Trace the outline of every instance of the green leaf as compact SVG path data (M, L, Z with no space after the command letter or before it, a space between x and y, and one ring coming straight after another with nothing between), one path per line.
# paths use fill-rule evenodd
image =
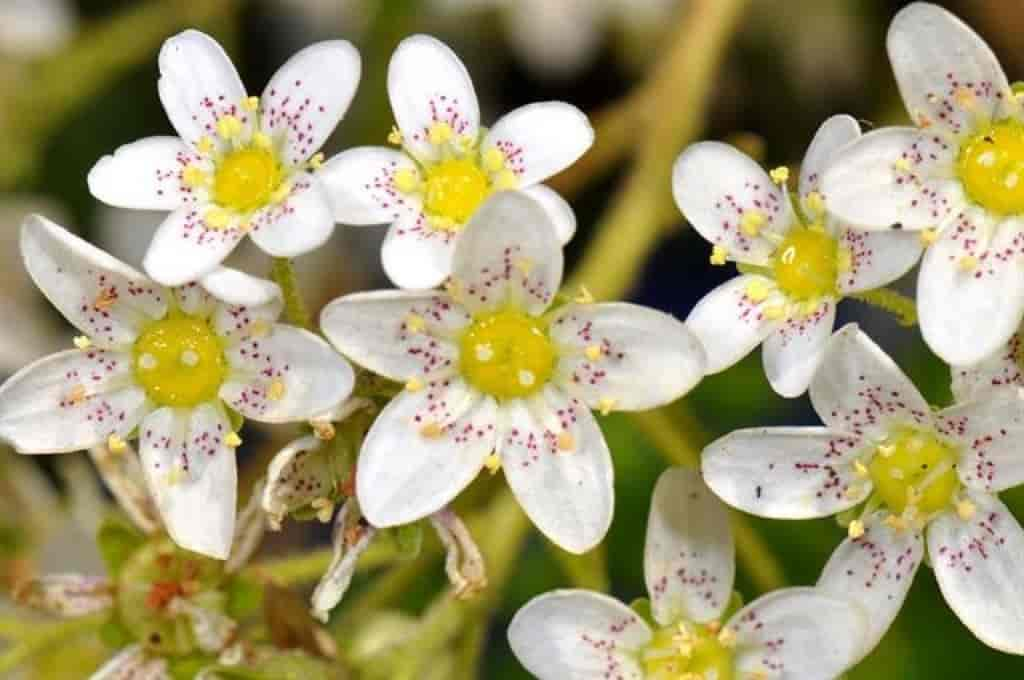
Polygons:
M97 545L100 553L107 567L109 575L113 578L117 576L127 560L145 541L145 536L140 532L125 518L118 514L111 514L104 519L97 533Z

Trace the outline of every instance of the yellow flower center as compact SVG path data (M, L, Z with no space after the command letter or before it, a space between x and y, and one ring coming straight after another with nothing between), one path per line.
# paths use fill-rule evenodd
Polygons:
M469 219L490 192L490 186L487 175L474 160L463 158L446 160L427 168L426 173L424 204L428 213L433 216L439 216L461 224Z
M1024 213L1024 125L1015 120L1003 120L990 126L980 133L970 138L961 146L956 169L969 198L989 211L998 215L1010 215Z
M282 168L271 150L253 147L241 149L230 152L218 163L214 179L213 197L215 202L221 206L243 214L263 207L269 203L276 189L280 186L282 178Z
M733 650L721 642L717 629L702 625L683 623L658 630L648 645L641 652L641 662L647 680L682 680L712 678L719 680L733 680L735 676Z
M950 506L959 487L959 481L956 469L957 453L955 449L941 441L933 433L909 428L900 428L890 435L886 442L878 447L868 468L877 495L894 514L902 515L907 507L914 506L920 515L926 517Z
M773 266L774 276L779 286L790 298L798 300L813 299L836 294L836 283L839 269L838 262L838 245L835 239L819 228L798 227L791 230L777 250L777 254Z
M133 352L135 378L152 401L161 406L192 406L215 399L226 375L226 362L220 341L204 320L192 317L177 317L158 321L149 326L136 341Z
M524 397L537 392L552 376L556 359L556 353L543 325L537 319L510 309L478 317L464 332L460 340L460 367L462 375L474 386L483 392L501 399Z

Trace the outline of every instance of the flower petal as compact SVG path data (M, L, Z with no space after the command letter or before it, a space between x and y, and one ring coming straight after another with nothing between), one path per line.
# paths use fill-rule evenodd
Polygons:
M249 336L224 352L232 373L220 389L220 397L234 409L246 417L263 422L275 423L306 420L330 408L349 395L354 387L354 373L350 365L324 341L309 331L282 324L275 324L265 337Z
M826 426L836 431L860 437L885 436L891 424L912 424L931 425L932 419L930 407L914 385L887 354L852 322L835 333L829 342L819 368L809 388L809 395L815 410Z
M420 161L437 160L440 151L428 141L429 128L436 123L447 123L456 135L464 135L475 139L479 131L479 106L471 78L462 62L452 50L435 38L424 35L414 35L403 40L396 49L389 64L387 87L392 108L397 124L403 135L403 143Z
M800 169L799 188L800 197L805 200L810 193L820 190L820 182L822 174L837 151L861 136L860 125L856 119L846 113L829 117L817 130L806 152Z
M349 587L356 568L357 561L370 545L376 534L376 529L368 524L356 511L354 501L349 501L342 506L335 519L332 534L333 553L331 562L315 588L311 600L313 617L323 623L327 623L330 611L340 603Z
M273 257L294 257L312 251L327 242L334 230L334 220L326 190L314 174L300 173L292 177L293 186L291 193L282 203L269 207L256 216L252 224L251 238L260 248Z
M361 69L360 55L352 44L343 40L331 40L310 45L296 53L274 74L261 95L262 130L273 138L285 137L284 151L285 160L293 165L298 165L309 158L322 147L348 109L359 82Z
M617 680L642 680L645 676L634 655L651 640L651 632L646 623L628 607L607 595L581 590L559 590L535 597L516 613L508 627L508 639L513 652L527 671L540 680L596 680L600 678L613 678Z
M163 317L167 308L167 293L138 272L43 217L34 215L27 218L22 227L20 245L26 268L38 287L66 319L88 336L98 346L106 348L122 348L134 342L142 325L152 319Z
M87 180L90 191L98 200L117 207L148 210L172 210L194 200L191 189L182 181L182 170L199 158L194 151L179 138L166 136L145 138L118 148L113 155L104 156L90 169Z
M550 220L554 226L559 241L564 245L568 243L575 234L577 223L575 214L571 206L558 192L543 184L536 184L521 190L539 203L546 211Z
M904 127L887 127L870 132L835 153L821 178L821 189L826 198L828 210L845 223L859 228L876 230L905 229L915 230L941 226L965 201L960 184L950 178L958 148L934 132Z
M614 8L583 0L552 2L545 0L520 0L508 11L499 12L504 28L503 34L518 58L534 73L546 79L568 83L592 61L605 43L610 16L608 10ZM632 15L638 11L634 1L622 9L625 14ZM455 0L459 8L466 8L467 0ZM492 5L501 5L501 1L484 0ZM479 5L484 4L478 0L468 0Z
M429 516L430 521L446 553L445 562L445 570L456 598L461 599L470 598L479 593L487 587L486 569L483 556L467 527L452 510L445 508Z
M218 304L211 297L212 315L212 325L216 333L227 347L234 347L242 343L264 337L274 328L283 308L283 301L281 297L274 297L265 303L253 305L229 304ZM231 297L241 298L236 294ZM200 291L202 287L196 286Z
M279 529L284 519L294 511L311 507L316 499L329 499L332 494L337 480L322 440L311 434L291 442L274 456L267 469L267 482L263 490L261 505L273 529Z
M569 304L559 309L549 326L549 337L559 348L560 356L556 369L556 378L591 408L623 410L642 410L664 405L684 395L698 383L704 374L704 351L700 342L687 326L670 315L641 306L625 303L603 303L589 305Z
M1024 530L1002 502L994 496L974 492L970 497L976 508L972 518L963 521L956 513L948 512L935 519L928 527L927 542L930 559L936 579L946 601L967 628L986 644L998 650L1013 654L1024 654L1024 582L1020 577L1020 566L1024 560Z
M360 365L375 373L403 383L411 378L449 374L458 369L458 348L452 338L471 321L471 317L446 294L439 292L389 291L349 294L330 303L321 313L321 326L325 334L338 350Z
M431 228L421 212L403 215L388 228L381 250L381 262L385 272L394 285L406 289L423 290L438 287L451 275L455 248L459 235L453 232Z
M489 130L481 146L481 152L485 154L493 148L501 152L505 160L505 165L515 173L521 186L527 187L543 181L570 166L590 148L594 141L594 131L586 115L576 107L564 102L551 101L528 104L503 115Z
M985 235L993 229L985 212L979 208L968 208L959 217L927 251L922 261L917 297L919 320L923 337L931 349L949 364L968 365L982 360L999 351L1017 329L1024 314L1024 278L1021 274L1021 231L1024 221L1005 222L996 229L990 241Z
M416 166L409 156L396 150L380 147L359 147L344 151L332 157L314 174L323 185L330 201L335 222L351 225L373 225L391 222L411 213L419 215L419 201L411 201L395 187L394 176L399 169L415 170Z
M252 307L266 305L282 299L282 291L278 285L266 279L256 277L235 269L224 267L219 267L203 277L200 283L205 290L216 299L231 305Z
M613 469L610 453L601 431L588 409L578 401L550 386L529 401L514 400L502 405L502 429L498 441L498 449L507 481L526 513L541 532L564 550L578 554L588 551L602 540L610 525L614 509Z
M858 659L867 630L868 616L858 605L811 588L788 588L767 594L749 604L734 615L727 626L736 633L735 662L739 677L761 673L766 677L806 680L833 680Z
M394 398L381 412L365 438L358 460L357 495L364 514L373 526L388 527L412 522L432 514L446 505L476 477L486 458L493 450L496 437L497 408L493 399L482 397L460 381L449 383L432 383L415 392L404 392Z
M465 228L458 241L453 259L452 278L458 292L456 298L472 312L494 309L512 303L533 316L542 313L551 303L561 283L563 268L563 254L554 223L543 208L535 201L517 192L507 191L493 195L478 209Z
M850 253L850 266L838 276L837 285L839 292L845 294L861 292L884 286L898 279L909 271L917 262L923 251L923 243L917 233L898 231L881 231L871 232L842 227L839 238L840 246Z
M744 274L737 277L719 286L704 296L691 311L685 322L688 328L696 335L703 345L706 357L706 374L712 374L720 372L732 366L751 351L778 326L779 322L768 319L762 309L773 302L771 297L756 303L748 293L752 286L772 286L772 281L764 276Z
M178 286L198 279L215 270L234 249L245 234L237 228L215 229L208 227L197 209L190 207L182 207L171 213L157 229L143 262L144 269L156 281L166 286Z
M677 205L691 225L710 243L724 247L729 257L735 261L759 265L767 265L776 245L762 234L766 232L781 234L788 230L793 220L792 212L786 195L753 160L731 146L718 142L700 142L687 148L675 162L672 180L673 194ZM758 235L752 237L742 226L744 215L756 215Z
M647 529L644 558L645 578L655 620L662 625L670 625L682 620L706 623L720 618L731 598L735 574L734 546L727 509L709 490L696 472L676 466L665 471L658 480L653 494Z
M247 93L233 64L220 45L208 35L195 30L187 30L167 40L161 49L158 60L160 73L158 88L161 101L172 124L182 139L194 146L202 136L215 136L217 119L227 114L238 115L241 110L240 106Z
M171 538L181 547L221 560L228 558L232 543L236 513L237 475L235 452L223 441L232 429L225 415L212 404L204 404L190 410L177 410L166 406L148 415L139 427L140 454L148 483Z
M945 134L958 135L971 132L978 121L997 117L1009 94L1009 84L997 59L986 43L967 25L948 11L930 3L914 3L897 14L891 22L887 38L887 48L899 88L909 114L922 127L931 126Z
M43 575L15 585L13 597L18 604L36 609L57 616L73 618L113 609L116 586L106 578L67 573Z
M942 411L937 417L937 427L950 439L958 444L961 452L957 468L960 479L968 487L981 492L998 493L1024 483L1024 458L1021 454L1020 443L1024 433L1024 400L1014 391L1004 391L973 402L955 405Z
M872 490L871 481L859 479L854 467L855 458L864 453L864 446L859 439L832 432L824 428L780 428L741 429L720 438L704 449L702 456L702 473L706 484L726 503L755 515L780 519L805 519L832 515L854 506L866 499Z
M816 587L824 592L856 602L870 615L867 622L869 629L860 654L865 657L881 640L900 611L923 557L924 545L921 534L915 531L894 529L884 524L879 515L866 522L863 536L847 539L833 552L820 577Z
M811 314L801 318L791 317L782 323L764 340L762 357L766 376L775 392L782 396L792 398L802 395L807 389L820 363L835 321L836 305L834 300L827 299Z
M977 363L967 366L951 366L952 380L952 390L956 403L963 403L983 398L995 392L1004 392L1015 388L1024 387L1024 373L1017 360L1017 356L1024 356L1024 348L1021 344L1024 338L1019 331L1011 336L1009 342L989 357Z
M125 439L146 412L147 402L144 391L132 384L131 355L95 349L64 351L41 359L17 372L0 387L0 439L7 441L21 453L60 453L86 449L104 443L112 433Z
M171 676L167 668L167 660L157 657L151 657L144 647L138 644L132 644L124 648L108 661L98 670L90 676L90 680L171 680Z

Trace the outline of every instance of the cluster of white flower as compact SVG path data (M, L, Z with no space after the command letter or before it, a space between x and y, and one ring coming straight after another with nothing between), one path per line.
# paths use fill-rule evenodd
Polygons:
M356 560L380 531L430 518L448 552L447 570L458 595L486 586L481 553L449 505L481 472L501 470L528 517L548 539L574 554L594 549L609 530L614 506L612 457L592 411L644 410L670 403L763 343L764 369L773 388L787 398L807 393L826 427L743 430L719 439L703 452L701 475L677 468L664 473L653 494L644 563L650 601L627 607L603 595L574 590L542 595L519 611L508 634L522 665L543 680L835 678L871 651L895 617L926 551L949 606L980 639L996 649L1024 655L1024 532L995 494L1024 481L1015 437L1024 434L1024 361L1017 332L1023 318L1024 110L986 43L947 11L919 2L900 12L889 30L889 53L915 128L880 129L865 135L849 115L828 119L810 145L792 196L785 167L768 172L729 146L705 141L681 153L671 183L682 214L712 245L711 264L736 263L742 274L707 295L684 323L653 309L562 293L563 251L577 225L570 205L541 182L578 160L595 136L584 113L562 102L531 103L483 129L472 81L455 53L429 36L413 36L399 44L388 69L388 89L396 124L388 140L399 148L354 148L326 161L319 150L344 114L359 84L360 56L347 41L322 42L300 51L277 72L259 97L249 96L221 46L204 34L189 30L168 40L159 55L159 96L179 137L151 137L123 147L97 163L87 178L94 197L118 207L169 211L138 272L40 216L29 217L20 234L25 267L42 292L81 333L72 348L25 367L0 387L0 437L26 455L90 449L114 493L147 535L166 531L176 545L238 568L255 548L265 523L276 528L289 516L335 519L335 559L313 597L314 612L323 619L348 589ZM357 293L330 302L319 317L323 335L277 321L292 291L220 264L246 235L275 259L298 256L324 244L335 225L391 224L380 257L397 290ZM773 519L839 515L850 533L813 587L786 588L743 606L733 593L734 557L726 507L720 502ZM854 325L832 333L838 300L878 289L908 272L923 255L917 303L924 340L953 367L956 405L936 413L890 359ZM309 433L278 453L238 522L236 456L243 420L309 423ZM106 581L38 580L26 596L63 612L92 612L111 606L114 588ZM167 610L192 620L204 651L224 649L235 625L177 592ZM160 649L144 642L128 647L95 677L166 677Z

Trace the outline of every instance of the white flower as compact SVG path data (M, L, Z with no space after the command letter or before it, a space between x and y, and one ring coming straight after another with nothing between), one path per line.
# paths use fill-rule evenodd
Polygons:
M872 614L871 631L865 654L884 634L901 607L927 545L928 556L945 599L967 627L986 644L1003 651L1024 654L1024 585L1019 576L1024 553L1024 530L995 494L1024 482L1024 459L1018 446L1024 431L1024 403L1015 393L954 405L935 414L907 377L866 335L851 323L835 334L809 390L810 400L826 427L743 429L713 442L703 453L702 470L707 483L726 503L760 516L784 519L816 518L842 512L864 503L860 518L849 523L849 536L826 567L818 586L861 600Z
M527 603L513 618L507 635L514 653L529 672L541 680L604 680L611 678L638 680L677 680L681 678L824 680L836 677L854 662L867 629L867 616L856 604L811 588L790 588L767 594L735 612L730 608L735 570L733 542L726 509L706 488L696 473L677 467L663 473L654 491L647 531L644 566L653 622L616 600L587 590L564 590L542 595Z
M0 437L28 454L67 452L105 444L117 451L136 432L147 479L170 535L183 547L219 558L227 557L235 520L236 464L233 448L240 443L226 407L255 420L267 422L303 421L347 396L355 382L351 367L324 342L305 330L276 323L282 305L277 285L223 268L206 278L211 291L232 302L221 302L196 284L168 290L41 217L28 217L22 230L21 248L30 276L61 313L84 334L75 340L78 348L51 355L19 371L0 387Z
M69 42L74 33L76 20L72 4L69 0L3 0L0 4L0 53L22 59L32 59L46 56L57 52Z
M990 394L1024 388L1024 328L1019 328L1002 347L990 356L976 363L965 366L951 366L952 380L952 392L958 403L984 398Z
M441 509L475 478L483 467L503 467L511 488L538 529L566 550L580 553L593 547L607 532L613 509L612 468L609 451L591 411L650 409L684 395L703 375L704 357L699 343L682 323L663 313L630 304L571 303L549 310L561 281L564 257L551 219L536 202L517 192L500 192L479 208L455 248L452 280L446 291L384 291L349 295L327 305L321 319L325 335L345 354L374 373L405 383L407 389L384 408L367 435L359 457L356 490L363 512L374 526L388 527L415 521Z
M841 114L828 119L817 131L801 166L797 201L801 214L794 212L785 184L789 171L782 167L769 176L756 163L732 147L718 142L702 142L689 147L677 160L672 177L676 202L693 227L713 245L711 263L720 265L732 261L751 269L707 294L691 312L686 324L702 339L708 355L708 373L716 373L729 368L763 341L764 370L775 392L787 397L797 397L807 389L834 324L837 303L846 295L884 286L909 270L919 258L922 246L914 234L857 232L833 217L819 186L820 172L837 150L860 136L859 126L853 118Z
M388 69L388 90L397 125L388 140L401 145L401 151L377 147L351 148L329 160L320 173L332 200L336 222L363 225L391 223L381 253L383 268L398 287L423 289L437 286L451 273L454 248L465 225L488 195L498 191L519 188L540 202L550 214L562 243L568 242L575 230L575 216L561 196L539 183L574 163L592 144L594 133L584 113L564 102L543 102L523 106L501 117L490 130L481 128L479 107L472 81L464 65L446 45L429 36L418 35L405 39L395 51Z
M360 59L353 45L342 40L314 44L297 53L274 74L260 98L247 96L236 70L220 46L207 35L190 29L166 41L159 55L159 96L179 137L150 137L124 146L98 162L88 175L91 194L109 204L127 208L172 211L155 235L143 264L148 274L159 283L175 287L211 273L248 233L257 245L273 257L292 257L322 246L333 230L329 199L316 171L323 156L317 153L347 109L359 81Z
M1024 184L1018 174L1024 162L1024 113L991 49L965 24L942 8L917 2L898 13L889 29L888 52L907 110L917 127L888 127L871 132L837 155L822 179L830 208L841 218L862 228L922 230L923 238L932 243L922 261L916 293L922 334L930 347L950 365L974 364L995 352L1015 331L1024 313L1024 278L1021 274L1021 251L1024 246Z

